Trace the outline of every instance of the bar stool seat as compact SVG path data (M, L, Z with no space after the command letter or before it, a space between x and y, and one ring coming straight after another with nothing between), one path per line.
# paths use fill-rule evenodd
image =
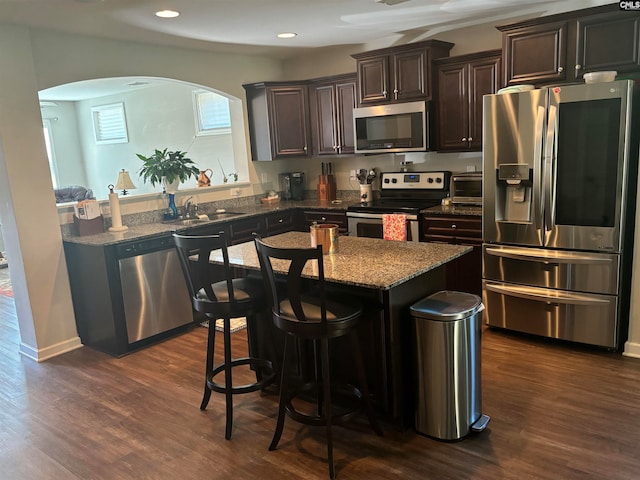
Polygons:
M225 394L226 414L225 438L230 440L233 421L233 395L253 392L264 389L276 379L272 361L251 356L233 359L231 349L231 318L245 317L249 326L256 321L266 305L263 286L260 282L245 278L233 278L233 271L229 265L226 239L224 233L219 234L202 236L173 235L182 269L195 310L204 314L209 320L204 392L200 409L205 410L209 402L212 391ZM245 385L233 385L232 369L246 364L256 372L256 381ZM223 346L224 362L214 367L215 325L216 319L223 319ZM215 281L221 269L210 264L209 260L211 252L218 249L222 251L224 262L222 269L225 278L221 281ZM214 377L224 372L224 383L217 382Z

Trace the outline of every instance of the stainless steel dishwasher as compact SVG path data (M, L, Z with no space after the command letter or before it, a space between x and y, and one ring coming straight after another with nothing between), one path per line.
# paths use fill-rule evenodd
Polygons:
M118 261L128 340L130 344L152 336L193 322L193 313L190 298L175 249L173 237L162 237L128 243L118 246Z

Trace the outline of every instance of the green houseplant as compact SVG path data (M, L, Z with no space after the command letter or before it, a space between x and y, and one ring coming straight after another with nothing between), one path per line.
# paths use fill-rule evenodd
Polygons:
M177 181L184 182L191 177L198 178L199 170L191 159L185 156L187 152L177 151L170 151L166 148L163 150L156 149L151 156L147 156L140 154L135 154L144 163L138 172L144 182L148 181L154 186L158 183L168 185Z

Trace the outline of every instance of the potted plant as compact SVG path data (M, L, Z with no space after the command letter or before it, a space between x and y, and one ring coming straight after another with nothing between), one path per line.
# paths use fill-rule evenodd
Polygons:
M184 182L191 177L197 178L200 172L193 161L185 155L188 152L176 151L170 151L166 148L163 150L157 150L150 156L145 156L141 154L135 154L144 163L138 172L144 182L149 181L154 187L157 183L164 184L168 192L169 190L168 186L177 182Z

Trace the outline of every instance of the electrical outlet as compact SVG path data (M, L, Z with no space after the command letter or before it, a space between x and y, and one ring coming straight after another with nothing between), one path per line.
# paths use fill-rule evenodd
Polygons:
M232 197L236 197L241 195L241 189L237 187L235 187L230 190L230 194Z
M475 172L476 170L475 166L473 165L467 165L466 170L468 172Z
M350 177L351 179L355 179L357 174L357 170L353 169L351 169L350 172Z

